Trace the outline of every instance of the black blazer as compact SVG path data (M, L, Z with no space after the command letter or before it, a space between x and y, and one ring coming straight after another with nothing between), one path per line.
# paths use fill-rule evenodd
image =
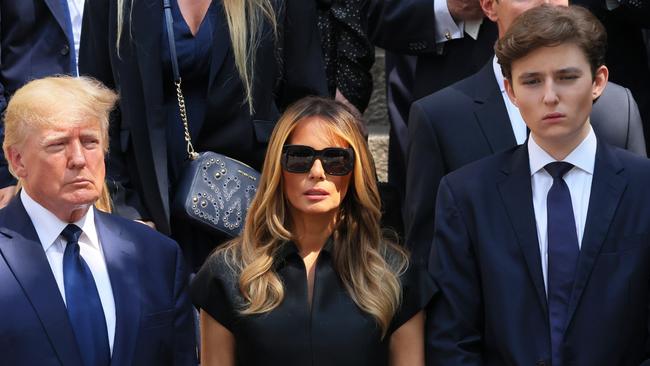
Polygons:
M374 44L396 54L404 54L417 55L412 89L411 102L441 89L478 71L493 53L493 46L498 34L496 24L484 18L476 41L467 35L459 39L454 39L437 45L435 38L435 20L433 2L429 0L401 0L397 1L385 0L367 0L366 9L368 16L368 34Z
M419 54L425 52L434 52L436 48L435 37L434 6L432 0L364 0L364 11L368 18L368 36L376 46L398 53L413 54Z
M0 114L3 115L9 99L14 92L30 80L56 74L72 74L74 65L72 35L67 27L69 16L63 7L61 0L25 0L21 1L0 1L0 48L1 52L0 71ZM0 188L17 183L9 172L7 164L4 158L4 152L0 151ZM4 123L1 117L0 126L0 140L4 140Z
M504 102L493 71L491 59L479 72L459 82L415 102L411 108L409 126L410 143L408 157L405 214L406 243L413 249L415 259L427 258L433 235L435 199L439 183L443 176L471 162L515 146L516 142ZM645 146L640 119L636 105L628 90L610 82L603 94L595 104L590 118L596 135L608 143L645 156Z
M116 0L91 0L86 3L80 55L80 72L94 77L120 91L120 108L111 126L111 148L108 163L108 178L114 187L112 193L117 213L127 217L152 219L159 231L170 234L170 198L167 167L166 126L170 111L163 109L163 77L164 72L161 60L163 21L162 0L134 0L131 18L125 17L119 57L116 51ZM197 151L212 150L242 161L260 169L270 134L281 112L288 104L306 95L326 95L326 86L313 1L288 0L275 2L277 15L280 36L281 62L277 62L275 45L271 37L265 37L257 52L254 91L254 117L249 114L248 105L244 103L243 87L236 70L226 21L222 6L217 6L218 24L213 35L217 47L213 47L212 61L209 77L205 122L198 136L193 142ZM271 32L267 25L264 31Z
M428 365L550 365L550 343L547 306L533 205L527 145L523 145L461 168L442 179L438 196L434 248L431 253L429 268L440 289L440 297L432 303L427 319L429 324L427 338ZM650 192L646 187L650 177L650 161L629 152L609 146L599 138L586 223L569 307L563 352L568 365L600 365L637 366L650 357L649 315L650 295Z

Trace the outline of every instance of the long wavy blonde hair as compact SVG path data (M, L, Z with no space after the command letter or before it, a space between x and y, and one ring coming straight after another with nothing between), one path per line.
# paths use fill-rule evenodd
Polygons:
M380 201L373 161L365 140L359 130L357 118L340 102L316 97L307 97L289 107L280 119L271 136L258 190L249 210L242 235L217 250L213 255L221 256L230 267L239 277L239 287L246 304L239 311L245 315L266 313L277 307L284 299L284 286L274 267L278 252L282 246L293 239L287 207L288 202L284 194L282 172L280 158L283 146L297 125L307 118L316 116L330 128L333 134L347 142L356 151L351 187L340 207L336 227L333 234L333 261L336 271L354 302L364 311L374 317L385 336L392 318L401 304L401 286L399 277L408 265L407 253L392 241L385 238L380 227Z
M276 14L271 0L221 0L225 13L236 67L244 88L245 95L244 102L248 102L250 115L254 113L253 94L253 88L255 76L255 70L256 54L262 39L265 22L269 24L273 32L274 42L278 40ZM120 42L124 26L124 20L128 13L129 22L132 16L132 6L128 5L137 0L117 0L117 36L116 45L119 56Z

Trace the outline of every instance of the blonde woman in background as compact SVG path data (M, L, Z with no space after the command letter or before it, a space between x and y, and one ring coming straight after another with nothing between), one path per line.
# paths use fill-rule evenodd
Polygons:
M320 98L305 98L289 108L281 118L272 134L257 194L251 206L242 236L231 241L211 255L195 278L191 290L194 303L200 308L202 352L201 365L335 365L339 366L424 365L424 308L435 291L426 271L409 265L406 252L383 235L379 226L380 206L373 161L354 115L342 103Z
M171 0L174 40L187 109L192 140L197 151L211 150L239 160L259 169L262 163L269 136L282 110L290 103L306 95L325 95L326 87L313 1L299 0ZM163 0L88 0L85 8L79 64L81 74L91 75L120 92L119 112L114 114L110 137L111 147L108 162L108 178L115 212L128 218L145 221L178 241L193 268L197 269L214 246L227 238L212 235L170 215L170 207L187 153L173 82L170 49L164 21Z

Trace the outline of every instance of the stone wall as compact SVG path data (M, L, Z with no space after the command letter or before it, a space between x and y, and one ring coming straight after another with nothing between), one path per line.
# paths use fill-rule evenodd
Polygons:
M368 126L369 135L368 142L375 161L378 177L380 181L387 181L387 159L388 145L389 125L386 104L385 72L384 51L380 49L376 49L375 63L371 70L373 77L373 91L368 109L365 111L364 116Z

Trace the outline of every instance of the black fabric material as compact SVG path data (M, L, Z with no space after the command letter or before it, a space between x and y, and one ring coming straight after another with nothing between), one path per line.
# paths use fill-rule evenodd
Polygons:
M345 366L379 366L388 364L388 346L391 333L425 307L434 294L434 284L426 271L419 267L410 267L401 278L403 289L403 299L401 308L395 316L386 337L381 340L381 331L375 320L356 305L346 291L332 264L332 246L330 242L321 252L316 265L313 297L311 310L307 301L307 287L305 267L293 243L286 243L276 258L276 270L284 284L285 298L277 308L267 314L252 316L242 316L237 313L244 301L239 291L238 278L221 256L211 255L191 285L191 295L196 306L204 310L234 334L236 340L237 364L241 366L253 365L278 366L330 365Z
M79 65L81 74L95 77L108 86L120 91L119 113L113 114L110 129L111 148L107 163L107 175L117 212L135 212L143 219L153 220L158 230L166 234L171 234L170 207L172 191L167 156L168 149L167 132L170 116L177 114L177 108L166 108L170 98L165 89L169 81L163 77L169 68L164 64L163 47L163 5L161 0L141 0L129 2L132 6L125 20L118 54L116 48L117 2L110 0L94 0L85 5ZM221 0L213 6L214 13L209 71L201 77L207 80L203 123L193 140L196 151L214 151L239 160L257 169L261 167L266 148L268 135L259 134L254 119L274 125L283 109L296 100L307 95L327 95L326 84L316 20L315 2L299 0L273 1L276 12L279 36L278 44L273 41L269 24L265 24L262 30L264 36L256 53L255 80L253 91L255 118L251 116L248 104L244 102L244 89L235 65L228 27ZM185 251L193 243L177 238Z
M374 62L375 51L367 36L367 20L362 7L365 0L317 0L318 18L318 26L320 33L322 49L330 95L334 96L337 89L344 95L349 102L362 112L367 108L372 91L373 80L370 70Z

